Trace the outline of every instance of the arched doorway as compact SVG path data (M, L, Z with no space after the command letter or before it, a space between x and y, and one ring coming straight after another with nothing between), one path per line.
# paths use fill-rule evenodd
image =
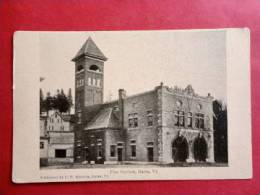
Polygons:
M207 157L208 148L207 143L203 135L201 133L195 138L193 146L194 154L194 158L196 162L205 162Z
M186 162L186 160L188 157L189 151L187 139L182 135L178 135L178 137L173 141L172 146L172 155L174 162Z

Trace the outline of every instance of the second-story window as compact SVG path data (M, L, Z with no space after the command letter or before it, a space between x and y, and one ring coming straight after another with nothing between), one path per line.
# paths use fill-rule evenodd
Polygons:
M147 112L147 125L149 126L153 126L153 114L151 110L150 110L148 111Z
M199 129L204 129L204 114L198 113L196 114L195 115L195 127Z
M129 125L128 123L129 128L134 128L138 127L138 114L136 113L132 113L134 114L130 114L128 115L128 119Z
M174 112L175 118L175 122L176 120L175 125L175 126L184 127L185 125L184 111L178 111L180 110Z
M192 114L193 113L189 112L187 114L187 126L191 128L192 128Z

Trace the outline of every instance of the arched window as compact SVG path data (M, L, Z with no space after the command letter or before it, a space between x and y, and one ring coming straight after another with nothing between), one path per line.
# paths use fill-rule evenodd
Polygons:
M186 126L185 125L185 118L184 111L176 110L175 112L174 110L175 120L175 126L182 127Z
M77 68L77 72L83 71L84 69L84 67L82 65L78 65Z
M187 139L182 135L181 134L176 138L175 139L172 143L172 155L174 162L186 162L187 157L188 159L189 151L189 147Z
M187 114L187 125L188 127L192 127L192 114L193 113L189 112Z
M195 116L195 127L199 129L204 129L204 114L198 113L196 113Z
M197 137L195 139L193 145L194 158L196 162L205 162L207 157L208 149L207 142L202 134L203 133L199 133Z
M101 72L100 68L96 65L91 65L89 68L89 70L97 72Z

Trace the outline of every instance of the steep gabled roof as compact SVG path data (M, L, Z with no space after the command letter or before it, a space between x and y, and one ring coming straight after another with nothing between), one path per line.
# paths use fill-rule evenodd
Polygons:
M72 60L73 61L75 61L79 58L83 56L87 56L100 59L105 61L108 59L105 56L97 46L94 41L93 41L91 37L89 37L83 45L76 55Z
M101 110L89 123L85 128L85 130L98 129L107 129L105 128L118 129L119 127L119 122L118 118L114 112L113 109L113 107L109 107Z

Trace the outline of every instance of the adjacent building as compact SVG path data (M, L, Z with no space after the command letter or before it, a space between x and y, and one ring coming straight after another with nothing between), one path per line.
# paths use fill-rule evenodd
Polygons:
M48 150L49 138L46 127L47 125L47 119L46 121L47 117L45 116L40 116L40 165L43 166L49 165L48 164Z
M153 89L136 95L127 96L125 89L119 89L118 94L118 100L104 103L103 101L104 81L104 64L107 59L91 38L88 39L72 60L75 62L75 113L76 117L75 134L75 152L74 154L75 162L96 163L117 163L122 161L131 163L146 162L161 163L184 162L205 161L214 162L213 123L213 113L212 104L213 98L209 93L205 96L201 96L196 93L190 84L184 89L176 87L172 88L161 84Z
M49 116L41 117L41 122L40 151L41 165L46 165L64 163L73 163L74 161L74 120L73 115L63 115L56 111L53 111Z

